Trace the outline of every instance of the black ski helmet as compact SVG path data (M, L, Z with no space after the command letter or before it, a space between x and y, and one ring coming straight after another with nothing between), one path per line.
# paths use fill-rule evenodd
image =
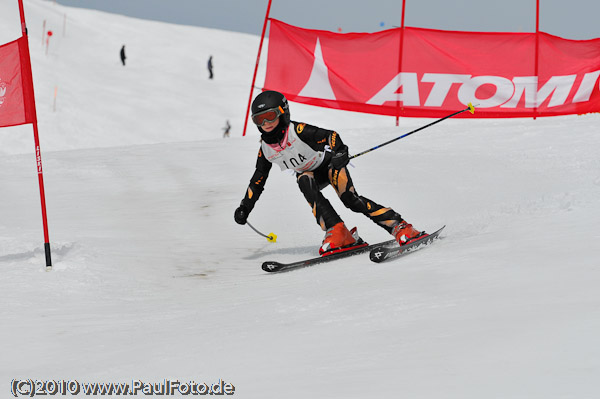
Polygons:
M252 116L271 109L276 109L282 112L279 118L280 122L276 129L270 132L265 132L261 126L256 126L262 135L262 138L268 143L273 144L281 141L287 130L290 122L290 114L288 102L284 95L276 91L269 90L263 92L256 96L251 106Z

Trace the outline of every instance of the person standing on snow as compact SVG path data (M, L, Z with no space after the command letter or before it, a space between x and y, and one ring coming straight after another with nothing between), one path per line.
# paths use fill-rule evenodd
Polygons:
M125 54L125 45L123 45L120 51L120 58L123 66L125 66L126 55Z
M224 133L223 134L223 138L230 137L230 132L231 126L228 119L227 121L226 119L226 124L224 128L223 129Z
M211 54L207 63L207 67L209 72L209 79L213 79L213 67L212 56Z
M427 235L415 229L391 208L384 207L357 193L347 167L349 160L348 147L344 145L338 133L307 124L291 121L288 101L281 93L274 91L265 91L258 95L252 103L252 119L261 133L261 146L258 153L256 168L244 197L234 213L234 220L239 224L245 224L249 215L263 190L273 163L279 165L281 170L290 169L295 171L299 188L308 202L319 225L327 233L318 252L322 255L337 249L353 246L357 240L358 235L348 230L341 218L321 192L327 185L331 184L343 204L352 211L363 214L395 237L400 246Z

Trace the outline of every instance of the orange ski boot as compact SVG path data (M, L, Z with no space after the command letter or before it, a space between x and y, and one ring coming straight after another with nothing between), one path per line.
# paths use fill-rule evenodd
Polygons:
M322 255L333 250L348 246L354 244L356 241L351 232L348 230L343 222L341 222L326 230L326 234L321 247L320 246L319 253Z
M413 241L418 238L422 238L428 235L424 232L421 232L415 229L414 229L412 225L403 220L397 225L393 229L392 234L400 246L407 244Z

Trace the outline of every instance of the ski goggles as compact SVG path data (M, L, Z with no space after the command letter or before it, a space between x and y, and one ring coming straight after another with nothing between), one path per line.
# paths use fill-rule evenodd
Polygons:
M252 121L258 126L263 126L266 122L271 123L277 120L277 118L285 113L282 107L280 105L279 107L266 110L252 115Z

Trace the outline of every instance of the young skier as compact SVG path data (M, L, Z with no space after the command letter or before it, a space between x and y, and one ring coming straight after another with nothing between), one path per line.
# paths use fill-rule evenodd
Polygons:
M273 163L279 165L282 170L291 169L296 172L297 182L301 191L311 207L317 222L326 233L319 252L323 256L334 250L353 246L358 236L349 231L340 217L326 198L322 195L321 190L331 183L340 199L347 208L363 214L394 236L401 246L427 234L415 229L391 208L384 207L357 193L347 168L349 161L348 147L344 144L337 132L290 120L290 112L287 100L281 93L274 91L265 91L258 95L251 104L252 119L261 133L261 144L254 174L239 207L235 210L234 219L239 224L245 224L249 215L262 192Z

